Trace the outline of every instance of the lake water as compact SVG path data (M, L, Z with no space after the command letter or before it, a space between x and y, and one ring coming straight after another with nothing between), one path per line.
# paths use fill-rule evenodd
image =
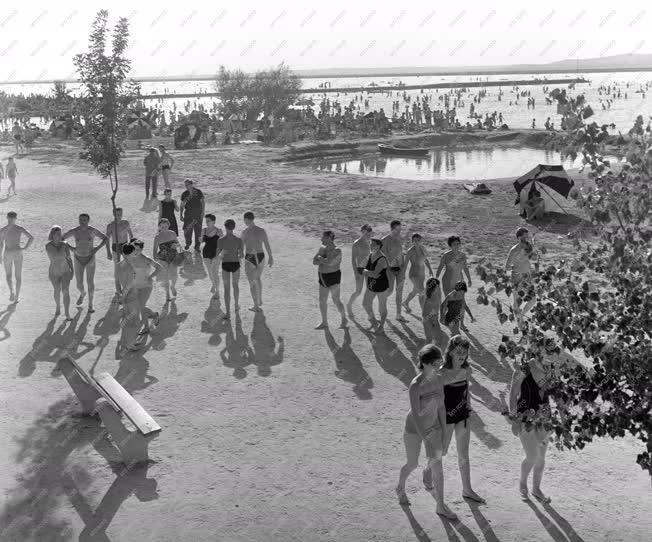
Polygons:
M444 149L432 149L427 157L419 158L376 155L338 161L325 162L313 165L315 170L357 174L371 177L408 179L425 181L452 180L467 180L471 181L507 177L517 177L524 174L538 164L560 164L568 168L581 166L581 158L574 164L569 160L562 161L559 153L540 149L524 148L493 147L485 149L454 150Z

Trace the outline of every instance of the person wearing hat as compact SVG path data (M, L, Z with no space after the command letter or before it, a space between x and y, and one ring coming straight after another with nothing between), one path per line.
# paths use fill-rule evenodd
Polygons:
M353 243L351 252L352 256L352 264L356 285L356 289L348 301L347 308L349 315L352 316L352 307L353 303L362 293L364 286L364 275L363 271L367 263L369 257L370 249L369 243L373 232L372 228L369 224L365 224L360 228L361 236Z

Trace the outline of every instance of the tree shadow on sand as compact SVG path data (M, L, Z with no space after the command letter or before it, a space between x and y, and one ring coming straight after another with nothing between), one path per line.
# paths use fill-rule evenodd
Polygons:
M225 343L220 355L222 362L225 367L233 369L233 376L238 379L243 379L247 376L247 372L245 368L253 363L254 354L249 345L249 337L244 333L240 316L236 314L234 325L235 331L231 326L231 321L222 322L222 327L226 330L225 335Z
M372 399L372 395L370 391L373 387L373 382L371 377L364 368L360 359L351 347L351 336L348 328L344 329L344 339L341 347L336 341L330 330L327 327L324 332L327 345L333 355L336 367L334 374L339 378L345 381L353 384L353 390L360 400L368 400Z
M271 375L271 368L282 363L284 358L284 352L285 344L282 336L278 336L276 340L266 322L265 315L261 312L256 312L254 316L253 328L250 336L253 354L252 363L258 367L258 374L261 376L267 376Z
M0 342L5 340L11 337L11 334L7 327L11 317L14 313L16 309L16 303L12 303L8 305L4 311L0 312Z

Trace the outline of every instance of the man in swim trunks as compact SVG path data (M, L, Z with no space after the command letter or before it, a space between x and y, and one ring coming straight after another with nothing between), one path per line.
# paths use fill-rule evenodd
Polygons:
M407 267L403 250L403 242L401 236L402 223L398 220L393 220L390 224L390 233L382 239L383 251L388 260L389 266L388 276L389 280L389 289L388 296L396 286L396 320L402 322L408 322L401 314L402 306L402 297L406 271Z
M340 293L341 273L340 266L342 258L342 250L336 247L334 241L335 237L332 231L328 230L323 233L321 241L322 245L313 259L313 265L318 265L319 301L322 321L315 329L328 329L327 308L327 303L329 292L334 303L341 315L341 328L347 328L347 321L344 310L344 307L340 299Z
M356 285L356 290L351 296L347 305L347 308L350 316L353 316L352 311L353 302L360 296L364 288L365 278L363 272L369 258L370 250L369 243L373 232L372 227L368 224L364 224L361 228L361 236L352 244L352 264Z
M514 302L514 310L518 315L519 321L531 306L532 301L527 303L522 312L520 311L521 297L518 293L519 290L528 290L531 282L531 267L530 260L539 259L529 238L529 233L527 229L523 227L519 227L516 231L516 235L518 242L510 249L505 267L506 272L511 272L514 291L513 290Z
M116 291L116 295L120 297L121 289L117 268L122 252L122 248L133 236L128 220L123 220L123 208L116 208L114 214L115 219L107 225L106 232L107 241L106 246L108 259L114 261L114 274ZM116 232L116 225L117 227L117 235Z
M23 250L27 249L32 243L34 238L25 228L16 224L17 218L17 212L11 211L7 213L7 225L0 229L0 260L4 265L6 275L6 279L10 292L10 301L16 303L19 301L19 297L22 281L22 276ZM20 241L23 234L27 239L25 246L20 246ZM15 291L13 284L12 275L15 275Z
M14 139L16 154L20 155L24 153L24 133L23 129L18 122L15 122L12 128L12 135Z
M250 285L250 290L254 305L250 310L256 312L260 312L263 303L262 296L262 273L264 269L263 261L265 257L265 253L263 247L267 251L269 266L272 267L273 263L273 258L271 248L266 231L254 223L255 218L253 212L249 211L244 214L244 222L246 227L242 234L242 240L244 244L245 258L245 272Z
M78 306L82 304L86 294L85 292L83 278L86 271L89 300L89 313L94 312L93 301L95 287L94 283L95 265L95 253L101 249L107 242L107 236L95 228L89 225L90 218L88 214L84 213L79 215L79 226L72 229L65 233L63 237L64 241L72 236L75 239L74 256L73 262L77 285L80 295L77 301ZM101 242L97 247L94 247L94 237L100 238Z
M240 261L244 255L244 247L242 239L235 236L233 232L235 228L235 221L231 219L227 219L224 224L226 230L226 234L218 239L216 257L222 256L222 273L224 289L225 314L224 319L228 321L230 312L231 285L233 286L234 308L236 314L239 310L239 291Z

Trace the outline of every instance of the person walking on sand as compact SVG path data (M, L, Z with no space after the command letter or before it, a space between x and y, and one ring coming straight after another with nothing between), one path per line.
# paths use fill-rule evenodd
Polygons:
M472 410L470 405L469 384L471 369L468 359L470 345L469 341L459 335L455 335L450 338L445 351L444 360L440 370L442 376L446 417L446 424L444 428L444 437L443 456L447 453L454 432L455 435L459 469L462 481L462 497L480 503L487 502L472 489L470 470L469 448L471 428L468 419Z
M425 248L422 244L422 237L419 233L412 234L412 245L408 250L406 256L406 267L409 263L410 268L408 276L413 284L413 288L406 298L403 305L407 313L411 312L409 304L414 297L418 296L419 302L422 307L423 303L423 297L425 277L425 268L427 268L431 277L433 274L432 268L428 259L427 253Z
M7 190L7 195L11 195L10 194L13 189L13 194L17 196L15 183L18 172L18 169L15 161L13 157L9 157L7 164L5 169L7 177L10 182L9 186Z
M166 189L171 188L169 177L172 169L174 165L174 160L172 156L168 153L164 145L160 144L158 147L160 156L160 167L162 176L164 181L164 185Z
M122 248L133 236L129 222L123 219L123 209L119 207L114 210L114 220L107 225L106 230L107 241L106 246L108 259L114 261L114 279L116 292L116 296L120 297L120 282L117 270L117 266L119 262L119 258L122 253Z
M426 341L434 344L438 334L441 330L439 319L441 303L441 291L439 279L432 277L426 281L424 300L422 310L422 319Z
M89 226L90 216L86 213L79 214L79 225L65 233L63 237L64 242L71 237L75 238L74 255L74 273L76 277L77 287L80 294L76 304L80 307L86 295L84 284L84 273L86 276L89 302L88 309L89 313L94 313L93 302L95 288L94 279L96 262L95 255L107 242L107 237L98 230L93 227ZM94 238L100 238L100 244L94 248Z
M234 306L234 310L237 314L239 310L239 281L241 262L244 256L244 245L242 240L234 235L235 221L231 219L227 219L224 224L226 230L226 234L218 239L217 244L217 252L216 257L222 256L222 276L223 280L225 312L224 319L229 321L230 315L231 285L233 288Z
M529 500L528 477L532 471L532 495L539 500L547 504L552 500L541 491L541 483L545 466L545 459L550 433L543 428L541 422L541 417L549 416L550 408L548 391L551 371L544 363L536 358L531 358L528 362L516 367L514 371L511 383L509 399L509 418L512 423L512 432L520 438L525 455L521 464L520 487L520 493L523 500Z
M423 472L423 483L428 491L434 490L437 503L436 512L450 520L455 520L457 517L444 502L444 481L442 461L444 446L444 429L446 425L446 413L442 378L439 368L443 360L441 351L436 345L428 344L418 352L418 373L409 386L410 409L406 417L403 436L407 460L400 472L396 492L400 505L410 505L405 489L405 485L408 477L417 467L422 445L424 443L427 462Z
M159 222L158 231L154 239L153 246L153 257L161 266L166 297L166 303L172 299L176 299L177 294L176 285L178 277L177 268L177 256L180 252L180 244L177 237L174 232L169 229L169 222L166 218L162 218Z
M317 253L313 259L313 265L318 265L319 305L322 319L319 325L314 329L328 329L327 306L328 296L330 295L333 302L341 315L341 328L347 328L347 321L343 304L340 299L340 294L341 272L340 268L342 257L341 249L337 248L334 241L335 237L332 231L328 230L323 232L321 240L322 244Z
M194 242L196 251L200 251L202 224L205 213L205 203L204 194L199 189L195 188L192 180L186 178L185 183L186 190L181 194L180 218L183 223L184 236L185 240L185 250L189 250L193 241L193 231L194 233Z
M0 229L0 262L4 265L6 280L10 294L9 298L12 303L18 303L22 282L22 275L23 253L32 243L34 239L32 235L23 227L17 224L17 212L11 211L6 214L7 220L7 225ZM26 244L22 247L20 243L22 235L27 238ZM15 276L15 290L13 282Z
M368 224L364 224L361 228L361 236L353 243L351 252L352 256L352 265L356 284L356 288L354 292L351 296L347 305L347 309L350 316L353 317L353 313L352 309L353 303L362 293L364 286L364 271L370 252L370 240L373 232L372 227Z
M245 272L249 282L251 295L255 305L248 310L255 312L260 312L263 304L263 299L262 295L263 291L262 278L264 267L265 250L267 251L268 259L268 264L271 268L273 264L273 258L270 243L266 231L254 223L255 217L253 212L249 211L244 213L244 222L246 227L242 234L242 240L244 244L245 256Z
M465 294L467 290L466 282L460 281L455 286L453 291L446 295L441 305L440 314L441 323L448 327L453 335L458 335L461 328L466 331L467 329L463 321L465 312L469 314L472 323L474 318L465 300Z
M466 255L460 250L461 246L461 239L457 236L450 236L447 240L449 250L443 254L438 268L435 275L438 279L444 269L444 273L441 278L443 294L446 295L454 289L455 284L463 280L463 273L466 275L468 287L472 285L470 273L468 268Z
M14 139L15 149L17 155L23 154L25 150L24 143L24 131L18 122L14 122L12 129L12 135Z
M160 162L161 160L158 151L153 147L149 147L148 152L143 161L145 169L145 183L146 199L150 200L150 186L151 188L151 194L152 198L157 198L157 189L158 173L160 169Z
M158 217L159 221L164 218L166 218L170 224L169 229L174 232L178 236L179 234L176 216L176 212L179 212L179 206L176 200L172 199L172 191L169 187L164 190L164 198L159 203L159 215Z
M510 249L505 266L506 272L511 272L511 276L513 285L513 308L520 326L522 323L523 315L529 310L534 302L534 300L529 301L521 312L520 307L523 300L519 291L524 293L530 288L532 270L530 260L538 260L538 255L530 241L528 229L520 226L516 231L516 237L518 242Z
M363 274L367 280L367 289L365 292L362 303L371 324L371 328L377 333L383 333L385 324L387 317L387 301L389 294L388 261L382 250L383 244L382 240L373 237L370 242L370 253ZM373 300L377 297L378 299L380 320L376 320L373 311Z
M127 312L126 318L129 323L133 317L140 318L138 336L147 335L150 331L149 320L156 326L159 322L159 313L153 311L146 306L151 295L153 287L153 279L161 270L161 265L143 254L144 242L137 239L132 239L129 244L123 246L123 254L125 258L120 267L122 299L122 303ZM133 307L134 313L129 312Z
M206 269L208 275L212 285L211 291L214 300L219 300L219 259L217 256L217 245L219 238L223 236L223 231L215 226L216 218L214 214L205 214L206 227L202 230L202 240L204 244L202 251L202 255Z
M50 261L48 276L54 291L54 298L56 307L55 316L61 315L61 297L63 297L63 302L66 320L71 322L70 307L70 297L69 286L73 276L72 250L68 244L63 241L63 235L62 228L57 225L53 225L50 230L48 237L48 242L45 246L46 253Z
M408 322L401 314L402 304L402 297L406 271L405 256L403 250L403 242L401 236L402 223L398 220L393 220L390 224L390 233L382 238L383 250L388 261L389 295L396 289L396 320L400 322Z

